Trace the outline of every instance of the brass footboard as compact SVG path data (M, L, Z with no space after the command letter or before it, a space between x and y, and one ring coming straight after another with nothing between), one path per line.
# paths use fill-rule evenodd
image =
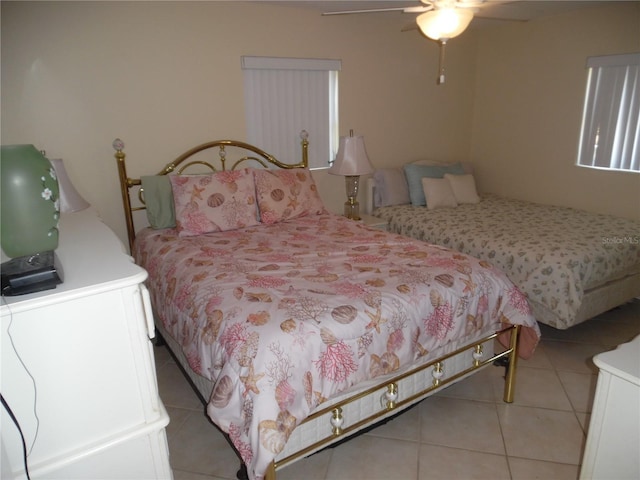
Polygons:
M276 480L276 472L287 465L318 451L386 418L394 415L413 405L477 370L502 359L507 360L503 401L511 404L514 399L518 352L518 342L521 326L515 324L443 356L354 395L344 400L330 405L310 415L300 426L324 416L331 423L331 434L319 441L290 455L271 463L265 475L265 480ZM344 407L376 393L381 393L384 401L381 410L344 427ZM404 380L425 372L431 369L431 383L404 397L399 385ZM447 360L470 351L472 355L471 365L449 376L444 376L444 366ZM484 358L483 345L501 335L510 335L509 348L500 353L492 355L488 358Z

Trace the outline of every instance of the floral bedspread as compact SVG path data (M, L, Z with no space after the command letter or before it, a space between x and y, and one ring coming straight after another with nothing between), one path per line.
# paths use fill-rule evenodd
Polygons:
M206 411L214 422L227 433L248 467L250 478L261 478L271 460L280 452L295 426L323 401L361 381L392 372L428 354L433 349L494 323L498 329L500 322L525 325L531 342L520 352L525 357L531 354L540 334L525 296L497 269L486 262L440 247L368 227L335 214L306 216L290 221L180 239L175 230L146 230L138 234L135 254L138 262L149 272L148 285L158 320L181 345L192 369L216 383Z
M527 296L536 316L538 305L545 309L545 315L539 315L538 319L556 328L565 329L573 325L585 291L633 272L640 272L640 222L563 207L542 205L485 194L479 204L466 204L434 210L406 205L378 208L374 214L389 221L390 230L405 235L434 244L442 245L490 262L507 273L509 277Z

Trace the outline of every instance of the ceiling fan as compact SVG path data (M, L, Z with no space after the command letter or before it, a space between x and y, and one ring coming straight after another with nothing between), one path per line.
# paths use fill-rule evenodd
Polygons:
M397 11L408 13L418 13L414 24L403 29L403 31L412 29L417 27L427 37L438 42L440 46L439 73L437 83L441 84L445 82L444 65L445 47L448 40L459 35L467 28L474 16L479 12L481 7L488 4L483 0L420 0L421 5L398 7L375 8L324 12L323 15L337 15ZM492 5L512 2L498 2L492 1Z

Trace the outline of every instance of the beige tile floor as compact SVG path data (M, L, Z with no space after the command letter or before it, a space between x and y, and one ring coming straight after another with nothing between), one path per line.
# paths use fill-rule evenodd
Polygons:
M515 400L512 405L501 402L503 369L492 366L428 399L391 421L334 449L328 449L281 470L277 478L288 480L361 480L492 479L577 479L598 371L591 360L593 356L630 340L640 333L640 301L637 300L565 331L542 326L543 339L532 359L519 362ZM155 347L160 394L172 420L167 429L171 463L176 480L209 480L234 479L240 462L224 438L205 416L204 407L164 347Z

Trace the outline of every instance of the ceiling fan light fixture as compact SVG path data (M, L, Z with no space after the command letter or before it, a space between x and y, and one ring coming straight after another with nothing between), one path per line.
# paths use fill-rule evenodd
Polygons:
M461 34L468 26L474 16L472 10L447 7L426 12L418 16L416 21L421 31L428 37L434 40L443 41L453 38Z

